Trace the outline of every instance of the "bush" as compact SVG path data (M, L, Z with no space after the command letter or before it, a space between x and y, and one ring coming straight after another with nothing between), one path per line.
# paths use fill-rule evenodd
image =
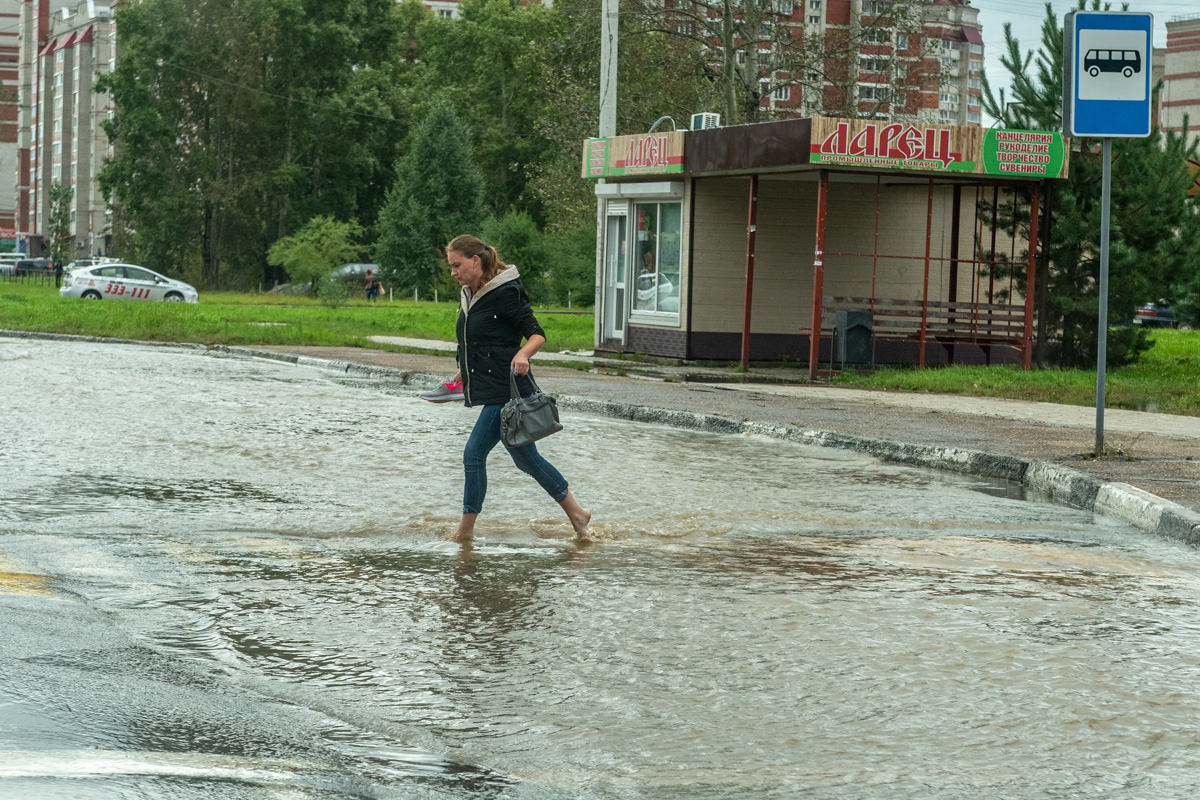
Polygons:
M347 282L332 273L325 273L318 281L318 295L322 304L331 307L339 307L346 304L348 297L348 291Z
M550 234L540 232L528 213L511 211L501 217L493 217L483 224L482 239L497 249L506 262L518 265L523 283L533 303L541 305L566 305L569 299L573 306L591 307L594 299L596 244L594 226L586 225L562 233Z

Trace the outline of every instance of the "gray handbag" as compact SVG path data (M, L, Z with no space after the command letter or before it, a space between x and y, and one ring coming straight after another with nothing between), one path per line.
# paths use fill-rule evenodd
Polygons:
M542 393L530 373L528 377L535 391L527 397L521 397L515 379L515 372L510 370L510 399L501 410L500 425L501 439L508 448L523 447L562 430L556 402L553 396Z

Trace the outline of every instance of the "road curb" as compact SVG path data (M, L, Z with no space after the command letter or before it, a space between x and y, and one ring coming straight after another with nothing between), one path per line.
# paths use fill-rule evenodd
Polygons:
M858 452L888 462L1018 482L1056 502L1118 519L1142 531L1200 547L1200 513L1125 483L1105 481L1054 462L1038 461L968 449L912 444L823 430L734 419L730 417L624 403L582 396L560 395L556 397L561 408L607 417L720 434L758 435L791 442ZM348 375L387 379L418 388L431 388L443 381L445 376L242 346L208 346L191 343L153 342L101 337L0 330L1 337L131 344L195 349L306 366Z
M58 341L73 341L94 343L127 344L184 349L201 350L209 349L206 345L195 343L136 340L110 337L90 336L10 330L0 329L0 337Z

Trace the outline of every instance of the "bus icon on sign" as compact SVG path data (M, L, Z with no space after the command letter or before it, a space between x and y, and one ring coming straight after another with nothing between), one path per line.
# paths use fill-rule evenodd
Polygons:
M1128 79L1142 70L1142 61L1140 52L1136 50L1111 50L1091 49L1086 52L1084 58L1084 69L1091 77L1097 77L1102 73L1119 73Z

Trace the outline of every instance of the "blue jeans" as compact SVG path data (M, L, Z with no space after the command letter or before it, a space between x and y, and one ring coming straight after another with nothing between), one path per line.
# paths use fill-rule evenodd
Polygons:
M484 406L465 447L463 458L465 474L463 513L481 513L487 487L486 462L488 455L500 440L500 424L501 404L491 404ZM534 443L518 448L506 448L518 468L532 476L556 502L562 502L568 495L568 485L562 474L539 454Z

